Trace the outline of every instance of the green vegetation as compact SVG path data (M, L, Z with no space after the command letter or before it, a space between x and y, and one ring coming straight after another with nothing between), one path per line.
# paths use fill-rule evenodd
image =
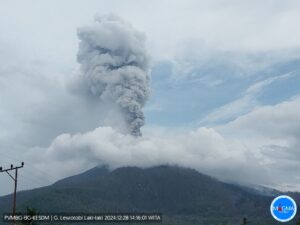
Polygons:
M163 222L158 224L167 225L199 225L203 224L208 225L212 224L241 225L258 225L279 224L270 216L269 207L273 197L264 195L252 189L236 185L224 183L205 175L201 174L194 170L167 166L161 166L147 169L143 169L132 167L122 168L112 171L110 171L105 168L95 168L82 174L64 179L50 186L38 189L18 193L18 210L29 213L36 213L36 211L28 211L27 206L38 209L41 212L86 212L90 213L121 212L158 212L163 214ZM10 196L0 198L0 212L9 211L10 205ZM300 198L299 193L289 193L299 202ZM288 223L295 225L295 221Z

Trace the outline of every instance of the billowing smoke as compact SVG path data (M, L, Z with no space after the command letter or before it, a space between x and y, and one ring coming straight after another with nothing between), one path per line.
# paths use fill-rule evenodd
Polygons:
M82 85L86 86L89 95L95 96L104 101L112 102L118 106L124 117L127 131L134 136L141 136L140 128L144 125L145 121L142 109L149 96L150 91L149 86L148 63L148 57L145 48L145 38L143 34L133 29L131 25L126 23L114 15L110 15L103 17L96 17L93 25L82 27L78 29L78 36L80 40L79 49L77 59L81 66L81 75Z

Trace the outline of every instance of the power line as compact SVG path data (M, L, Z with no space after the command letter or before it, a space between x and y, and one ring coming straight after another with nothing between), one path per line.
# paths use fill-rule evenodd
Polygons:
M43 181L53 182L57 180L57 177L52 176L50 173L45 170L43 170L39 168L35 165L32 163L31 163L32 165L31 166L27 160L26 162L26 168L31 170L30 173L31 175L34 171L34 173L40 173L38 174L46 176L50 178L50 180L48 179ZM21 161L14 157L5 153L1 152L0 153L1 157L0 161L2 161L8 164L8 165L11 164L7 162L2 160L3 157L2 156L8 160L13 160L18 162L21 163Z
M24 167L24 161L23 163L22 161L21 166L18 166L14 167L12 163L10 167L11 168L5 169L4 170L1 166L0 168L0 172L5 172L13 179L14 183L14 187L13 202L13 207L12 214L14 218L16 211L16 199L17 189L18 173L18 169L20 169ZM9 173L9 171L13 171L11 170L15 170L15 172L14 176ZM13 225L15 224L14 220L13 222Z

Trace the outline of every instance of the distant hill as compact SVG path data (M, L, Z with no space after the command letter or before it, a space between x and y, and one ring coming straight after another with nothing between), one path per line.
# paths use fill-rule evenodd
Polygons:
M249 220L249 224L277 224L271 217L269 210L270 204L273 198L270 193L264 194L266 190L261 191L247 187L225 183L191 169L169 166L159 166L145 169L134 167L125 167L110 171L104 167L97 167L78 175L63 179L49 186L28 191L23 191L18 193L18 211L23 211L27 206L35 208L42 212L159 212L163 214L163 224L167 224L174 225L179 224L183 225L198 224L240 224L243 217L245 217ZM9 212L11 209L11 196L5 196L0 198L0 212ZM300 193L288 193L294 197L300 202Z

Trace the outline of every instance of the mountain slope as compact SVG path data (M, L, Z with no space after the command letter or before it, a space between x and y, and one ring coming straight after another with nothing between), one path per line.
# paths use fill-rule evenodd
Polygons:
M143 169L135 167L127 167L121 168L111 171L104 167L100 168L95 168L84 173L61 180L50 186L29 191L20 192L18 195L18 207L19 211L24 210L27 206L34 207L43 212L161 212L165 219L165 224L195 224L236 223L244 217L248 218L252 221L274 224L274 220L270 217L269 206L273 197L262 195L248 188L244 188L236 185L224 183L191 169L168 166L160 166L151 168ZM7 205L10 196L0 198L0 211L5 211L10 210L10 201Z

